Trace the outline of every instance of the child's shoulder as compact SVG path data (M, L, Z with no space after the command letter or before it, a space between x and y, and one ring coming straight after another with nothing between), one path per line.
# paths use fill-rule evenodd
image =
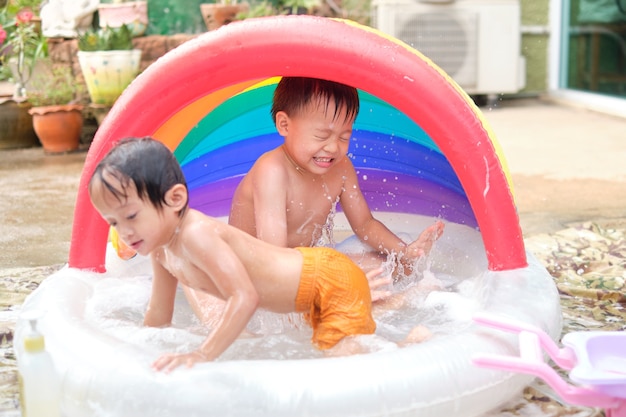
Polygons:
M285 176L288 172L285 158L280 148L276 148L263 154L257 159L252 168L248 173L247 176L262 176L264 180L271 180L272 177L281 176Z
M189 231L195 231L205 229L209 231L214 230L219 230L222 224L226 224L225 223L213 217L207 215L195 209L190 208L186 215L187 219L183 223L183 228Z
M282 152L281 147L277 147L264 153L258 158L254 164L256 166L267 166L282 165Z
M335 167L328 175L338 177L344 178L349 177L356 177L356 171L351 159L346 155L339 161Z
M195 209L189 209L185 219L179 227L178 233L180 233L183 241L188 244L199 245L200 247L205 246L216 239L223 239L225 234L228 233L228 224L221 220L207 215Z

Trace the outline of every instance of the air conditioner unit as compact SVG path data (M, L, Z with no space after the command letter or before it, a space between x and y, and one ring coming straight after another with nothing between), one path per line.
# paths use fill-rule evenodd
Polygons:
M437 1L423 2L416 0L372 0L374 27L409 44L432 60L457 82L468 94L493 96L504 93L516 93L525 86L525 58L521 56L520 7L519 0L460 0L448 2Z

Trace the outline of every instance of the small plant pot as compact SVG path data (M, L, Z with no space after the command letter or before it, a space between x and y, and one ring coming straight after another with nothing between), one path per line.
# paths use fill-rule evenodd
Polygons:
M45 152L50 154L63 153L74 151L78 149L80 144L80 138L83 124L82 105L54 105L50 106L33 107L28 111L32 116L32 121L34 130L42 145Z
M27 102L17 102L9 98L0 98L0 149L26 148L39 146L39 142L33 128L32 116L28 113L31 107L31 104Z
M134 37L143 35L147 29L148 23L147 1L132 1L128 2L107 4L102 4L98 5L99 23L100 27L104 28L108 26L114 28L120 27L124 24L128 25Z
M139 71L142 51L139 49L131 50L101 51L94 51L90 52L82 51L78 51L78 58L82 72L89 94L92 103L111 107L124 90L133 80L137 75Z
M222 4L204 3L199 5L203 19L208 30L214 30L220 27L237 20L237 14L248 11L249 7L249 3L243 3L228 5Z

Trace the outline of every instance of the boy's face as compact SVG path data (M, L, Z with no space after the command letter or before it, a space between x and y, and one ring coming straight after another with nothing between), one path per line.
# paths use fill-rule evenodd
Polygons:
M335 104L321 101L314 101L299 114L289 117L283 112L281 120L277 115L277 124L279 128L279 133L285 137L285 145L294 161L306 170L315 174L324 174L347 154L350 142L354 120L346 118L346 109L343 108L335 115ZM285 127L284 135L281 131L281 127Z
M160 212L151 202L139 198L135 185L131 181L125 190L119 181L110 174L104 173L105 180L128 197L119 199L109 191L99 179L94 179L90 187L90 197L94 206L100 214L109 224L115 228L120 238L130 247L142 255L147 255L156 248L166 243L169 238L162 236L162 227L158 227L164 220L165 213ZM167 212L167 205L163 208Z

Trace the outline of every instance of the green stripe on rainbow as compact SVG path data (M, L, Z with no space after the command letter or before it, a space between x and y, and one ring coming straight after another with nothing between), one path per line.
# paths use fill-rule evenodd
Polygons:
M276 82L248 89L219 104L211 113L205 115L181 140L175 150L176 156L183 164L217 148L258 136L271 134L276 132L270 113L272 97ZM361 105L361 111L354 126L355 130L361 130L377 132L390 137L406 138L441 154L437 146L420 127L399 111L381 100L376 98L370 94L360 91ZM181 128L180 135L184 134Z

